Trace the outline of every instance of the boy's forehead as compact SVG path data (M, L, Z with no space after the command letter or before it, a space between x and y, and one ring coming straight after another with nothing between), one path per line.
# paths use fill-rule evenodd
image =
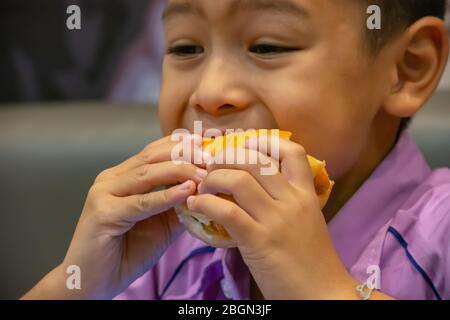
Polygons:
M309 19L329 21L335 18L341 19L353 15L348 9L361 11L362 7L361 0L341 0L337 1L329 0L167 0L166 6L162 17L164 22L167 22L173 18L181 16L197 16L203 18L212 18L212 21L222 22L226 21L228 22L235 16L255 13L258 14L271 14L274 16L278 16L290 18L299 18L305 21Z
M204 0L167 0L167 5L163 15L163 19L166 20L174 16L185 14L190 14L205 15L212 12L230 17L240 13L264 11L268 11L279 14L294 15L301 17L306 17L316 8L321 6L324 2L331 3L335 1L325 0L327 1L319 0L222 0L218 1Z

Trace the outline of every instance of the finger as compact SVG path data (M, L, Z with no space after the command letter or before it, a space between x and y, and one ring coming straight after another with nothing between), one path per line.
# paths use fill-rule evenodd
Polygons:
M185 162L195 163L202 160L201 151L201 137L197 135L185 135L179 140L174 141L172 136L168 136L157 142L146 147L138 154L133 157L129 162L119 166L117 174L119 174L144 164L154 163L166 161L176 161L173 154L176 147L179 146L183 152L182 156ZM183 154L185 150L187 154Z
M301 145L286 139L281 138L278 136L273 135L271 136L263 135L256 138L252 138L248 140L246 145L249 149L256 150L276 159L280 159L281 165L281 172L288 180L291 184L299 188L314 188L313 181L313 175L307 159L307 154L305 150Z
M235 239L239 245L245 245L259 239L258 232L262 227L254 220L242 209L236 204L231 201L209 194L201 194L203 195L189 196L187 200L187 205L189 210L201 213L210 219L224 226L224 227L234 240Z
M192 164L176 164L170 161L151 164L145 164L137 168L131 170L121 175L109 180L100 183L98 187L101 188L118 197L122 197L131 195L148 193L157 187L182 183L187 180L191 180L198 184L202 181L207 174L205 170L198 167Z
M198 135L186 135L181 142L179 141L172 141L172 137L168 136L147 145L142 151L121 163L111 168L106 170L97 178L96 182L102 181L124 173L128 171L143 165L148 164L172 160L174 150L182 144L183 157L186 161L185 162L195 163L204 167L205 163L204 161L205 157L201 150L201 144L202 138Z
M135 223L146 219L157 214L164 212L175 206L179 206L186 201L188 196L192 195L196 189L194 181L187 181L182 184L163 190L121 198L119 201L121 210L116 210L120 220Z
M284 176L280 173L278 160L273 159L255 150L252 150L241 148L236 149L232 148L226 148L223 152L219 152L216 156L212 158L212 162L208 163L206 168L209 173L219 169L227 169L242 170L248 172L273 199L279 200L285 198L292 187Z
M220 194L231 195L240 207L243 209L258 221L262 221L267 211L273 204L275 200L267 193L255 179L255 178L246 171L241 170L223 169L219 169L209 173L205 179L199 185L198 190L200 194Z

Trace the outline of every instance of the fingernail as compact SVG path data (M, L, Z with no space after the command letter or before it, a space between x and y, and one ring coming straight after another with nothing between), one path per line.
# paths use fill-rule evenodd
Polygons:
M186 201L187 201L187 206L190 208L195 200L196 196L194 196L192 195L188 197Z
M196 168L196 173L198 177L202 180L208 175L208 171L203 169L199 169L201 168L197 169Z
M183 191L189 190L191 187L191 181L189 180L187 181L186 181L178 186L177 187L178 190Z

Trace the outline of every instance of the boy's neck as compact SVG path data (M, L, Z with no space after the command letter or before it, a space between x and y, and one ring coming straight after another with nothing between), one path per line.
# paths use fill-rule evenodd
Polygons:
M329 223L333 218L345 204L362 185L395 146L399 136L399 128L400 120L396 119L392 121L393 119L385 114L379 115L375 121L374 129L368 140L366 147L361 154L360 160L355 165L347 174L340 178L336 179L336 183L329 200L323 211L327 223Z

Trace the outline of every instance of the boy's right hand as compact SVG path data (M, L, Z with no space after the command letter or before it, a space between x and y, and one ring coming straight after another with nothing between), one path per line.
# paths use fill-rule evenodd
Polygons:
M28 298L111 298L121 292L153 266L182 229L175 213L172 208L186 201L187 197L195 193L196 187L206 175L206 171L191 163L177 164L171 160L171 151L177 142L172 142L170 136L152 143L139 153L122 163L101 173L96 179L90 190L68 251L62 264L49 273L39 284L23 297ZM81 271L81 290L70 290L66 288L67 268L70 264L78 266ZM201 137L192 136L192 155L196 152L200 152ZM159 191L154 188L176 185Z

